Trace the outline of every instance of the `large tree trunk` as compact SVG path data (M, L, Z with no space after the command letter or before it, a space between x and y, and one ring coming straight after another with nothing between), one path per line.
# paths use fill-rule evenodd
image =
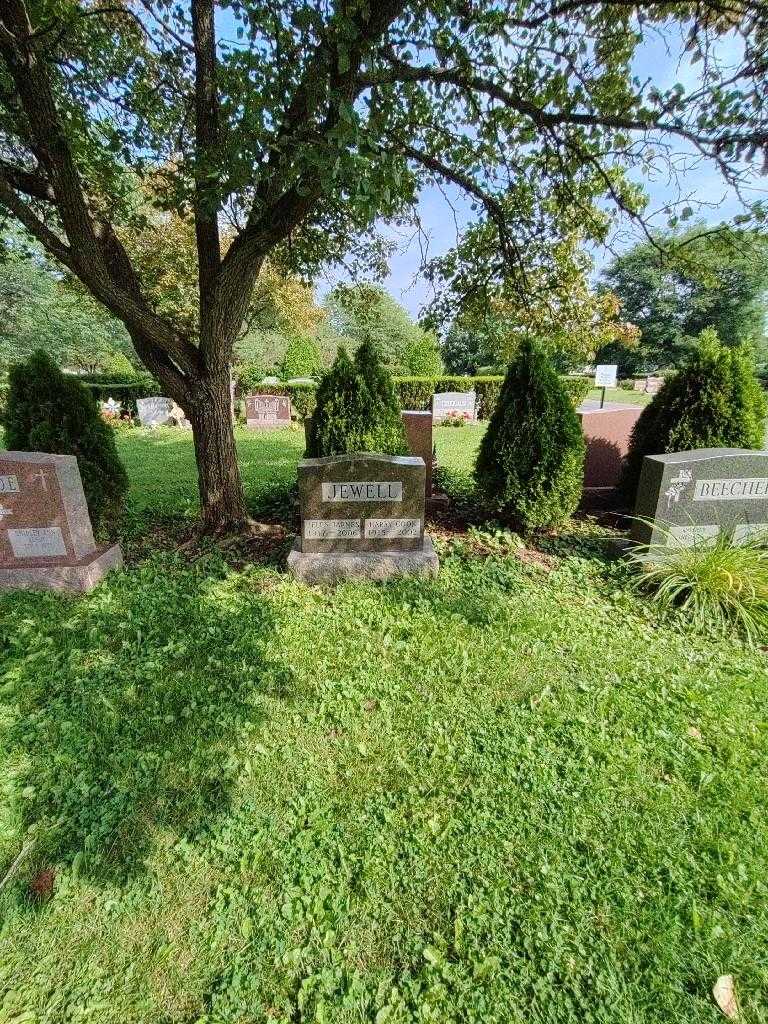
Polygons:
M235 445L231 415L229 374L226 372L214 379L203 379L196 384L194 398L185 410L192 424L198 473L198 478L204 530L216 532L228 532L242 529L248 521Z

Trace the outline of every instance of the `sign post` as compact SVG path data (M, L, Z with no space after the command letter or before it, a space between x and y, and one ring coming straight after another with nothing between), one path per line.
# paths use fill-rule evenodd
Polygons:
M595 386L602 389L600 408L604 407L605 394L608 387L615 388L617 383L617 365L602 364L595 367L595 377L594 382Z

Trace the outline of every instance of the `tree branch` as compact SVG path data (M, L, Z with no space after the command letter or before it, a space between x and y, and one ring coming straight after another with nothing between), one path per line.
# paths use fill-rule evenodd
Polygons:
M194 209L201 305L201 323L206 317L206 308L210 303L217 273L221 260L218 220L219 204L216 192L215 162L219 137L213 0L192 0L192 17L195 61L195 191ZM201 337L207 343L207 331L201 330Z

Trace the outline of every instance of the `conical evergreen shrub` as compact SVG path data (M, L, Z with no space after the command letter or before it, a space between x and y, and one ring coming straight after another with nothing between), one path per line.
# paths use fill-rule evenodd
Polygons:
M315 457L362 452L375 452L389 454L408 454L408 445L392 381L373 347L364 342L353 363L344 348L340 347L334 364L322 380L317 393L317 401L310 425L306 456Z
M558 374L538 344L525 339L508 368L498 402L480 446L475 469L475 479L481 496L500 519L525 532L535 528L556 526L566 521L578 505L582 491L585 444L581 427L572 402Z
M64 375L44 351L36 351L26 362L14 365L9 372L9 387L4 418L6 447L11 450L76 455L92 524L96 535L103 536L114 533L128 487L127 475L118 457L113 429L103 420L94 397L76 378Z
M743 348L723 346L714 330L708 329L701 333L698 344L683 362L677 373L665 382L635 423L620 485L626 501L633 505L644 456L706 448L735 447L758 449L763 448L766 410L766 397L756 377L750 356Z
M372 402L369 413L370 418L364 438L368 451L390 454L407 454L409 450L405 430L402 419L402 411L395 387L390 374L383 362L380 351L373 340L367 338L357 349L354 361L356 369L364 381Z

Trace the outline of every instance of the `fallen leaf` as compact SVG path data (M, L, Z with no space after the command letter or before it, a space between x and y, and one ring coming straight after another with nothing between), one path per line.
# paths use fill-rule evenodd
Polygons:
M724 1015L732 1020L738 1020L740 1015L735 991L733 975L723 975L718 978L712 990L713 997L717 1005Z
M691 726L687 731L689 736L697 740L701 741L703 738L702 734L698 728Z

